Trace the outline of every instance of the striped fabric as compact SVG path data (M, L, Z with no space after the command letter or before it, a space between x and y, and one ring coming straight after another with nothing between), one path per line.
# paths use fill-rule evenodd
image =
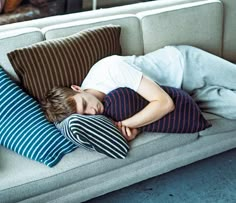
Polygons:
M206 129L212 125L203 117L199 108L192 98L187 93L182 90L175 88L162 86L163 89L170 95L173 100L175 104L175 110L168 114L166 116L159 120L141 128L141 131L150 132L155 132L178 133L192 133L200 131ZM128 88L119 88L109 93L104 99L104 115L111 118L115 121L120 121L133 115L137 112L144 108L148 103L144 98L134 91Z
M66 139L55 126L47 121L37 102L34 100L24 92L9 78L0 66L0 120L0 144L5 147L19 154L39 162L43 163L51 168L60 161L63 156L77 148L78 147Z
M129 147L124 137L120 133L119 131L113 124L109 119L102 115L87 115L73 114L61 122L56 124L57 128L61 130L62 134L74 143L79 146L91 150L93 150L106 155L109 157L117 159L124 159L128 153Z
M39 100L43 99L45 92L46 92L56 86L69 86L73 84L80 84L88 72L91 66L99 60L107 56L121 53L120 40L119 42L121 27L114 25L103 26L89 29L67 37L42 42L34 44L28 47L21 48L8 53L8 57L14 69L18 75L24 87L30 95Z

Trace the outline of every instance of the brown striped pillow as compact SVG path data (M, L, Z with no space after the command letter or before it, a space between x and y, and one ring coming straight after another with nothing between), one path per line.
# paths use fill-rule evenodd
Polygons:
M39 101L42 100L46 92L56 86L66 86L68 87L73 84L80 84L93 64L104 57L115 54L121 54L120 40L120 35L121 27L117 25L105 25L107 26L96 27L88 29L67 37L42 42L34 44L28 47L17 49L7 54L10 61L14 69L21 80L23 86L29 94Z

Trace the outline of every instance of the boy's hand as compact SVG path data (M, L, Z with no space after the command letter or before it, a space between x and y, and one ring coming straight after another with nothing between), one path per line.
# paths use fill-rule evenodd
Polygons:
M139 133L140 131L136 128L132 128L132 129L126 126L122 126L122 122L115 122L115 124L122 134L126 139L128 141L130 141L136 138L136 137Z

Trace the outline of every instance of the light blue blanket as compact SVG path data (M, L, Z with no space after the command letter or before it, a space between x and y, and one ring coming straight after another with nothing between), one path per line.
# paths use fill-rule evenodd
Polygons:
M202 111L215 114L229 119L236 119L236 65L232 63L214 55L194 47L181 45L183 46L177 46L184 58L184 72L182 84L182 88L191 94L191 95L198 104Z

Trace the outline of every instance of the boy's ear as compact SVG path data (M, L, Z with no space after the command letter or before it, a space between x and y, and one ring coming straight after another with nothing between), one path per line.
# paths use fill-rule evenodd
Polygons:
M82 92L83 91L80 86L75 85L71 85L71 89L77 92Z

